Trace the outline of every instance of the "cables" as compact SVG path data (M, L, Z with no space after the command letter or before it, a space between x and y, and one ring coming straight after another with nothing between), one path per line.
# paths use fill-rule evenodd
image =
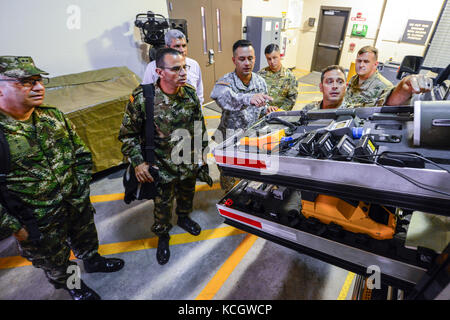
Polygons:
M382 164L381 164L376 160L367 159L364 157L352 157L352 159L361 160L367 161L381 167L390 172L397 175L411 183L416 186L422 189L437 193L448 196L450 196L450 193L438 190L434 188L433 187L417 181L406 175L386 166ZM450 173L447 169L443 168L432 161L424 157L416 155L417 156L423 158L423 160L428 161L434 164L448 173ZM397 152L389 152L394 154ZM409 155L413 155L415 154L411 154Z
M402 152L398 152L386 151L381 154L396 154L410 156L416 157L425 161L441 169L442 170L447 171L449 174L450 172L448 169L447 169L441 166L429 159L421 155L419 155L414 153Z
M450 196L450 193L445 192L438 190L435 189L431 186L418 182L415 180L391 168L389 168L383 165L378 163L379 162L374 161L375 164L397 175L401 177L418 187L422 189L423 189L437 193L448 196Z
M333 160L355 160L368 163L374 164L381 167L386 170L406 180L416 186L422 189L433 192L441 194L446 196L450 196L450 193L435 189L434 187L415 180L408 176L378 162L378 158L380 155L388 153L393 154L400 154L417 157L432 164L446 172L450 174L449 170L439 165L423 156L412 153L400 152L394 152L386 151L382 153L375 155L375 160L370 159L374 155L361 156L363 155L357 156L353 155L350 159L346 156L342 155L335 155L328 159ZM403 161L396 159L390 159L393 161L397 161L403 167Z

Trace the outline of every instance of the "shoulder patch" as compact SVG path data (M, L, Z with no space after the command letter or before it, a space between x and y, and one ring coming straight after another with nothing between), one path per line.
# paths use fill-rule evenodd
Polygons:
M143 93L143 90L141 86L139 86L135 88L129 97L129 101L133 104L136 99L136 98L138 95Z

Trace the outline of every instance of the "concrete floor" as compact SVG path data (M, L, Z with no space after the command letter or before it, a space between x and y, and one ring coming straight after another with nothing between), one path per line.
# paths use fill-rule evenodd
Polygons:
M82 278L86 284L98 292L103 299L112 300L230 300L322 300L351 299L352 284L349 272L292 250L226 225L217 212L215 204L224 195L218 186L218 171L215 164L210 164L210 171L216 183L211 189L200 183L195 197L194 210L191 217L201 225L202 233L195 238L177 226L173 216L174 227L171 231L171 259L166 265L160 266L155 259L157 239L150 229L153 219L153 201L139 201L126 205L120 197L123 192L121 169L91 183L91 196L96 211L95 220L101 245L100 252L107 257L118 257L125 260L125 267L121 271L110 274L86 274L80 262ZM47 281L42 271L33 267L19 256L14 238L10 237L0 242L0 300L63 300L71 298L64 290L55 290ZM300 83L297 103L294 110L301 109L306 103L322 99L318 87L310 84ZM208 128L212 133L219 123L220 113L204 106L203 110ZM298 79L309 72L295 70Z

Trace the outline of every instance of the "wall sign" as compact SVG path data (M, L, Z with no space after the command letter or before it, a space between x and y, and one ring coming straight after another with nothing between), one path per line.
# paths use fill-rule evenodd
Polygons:
M367 25L359 24L353 24L351 35L354 36L366 37L367 33L368 27Z
M359 11L356 15L356 17L351 17L351 21L366 21L366 18L362 17L362 13L360 12Z
M401 42L413 43L414 44L424 45L426 41L432 25L433 23L432 21L418 20L409 19L404 33Z

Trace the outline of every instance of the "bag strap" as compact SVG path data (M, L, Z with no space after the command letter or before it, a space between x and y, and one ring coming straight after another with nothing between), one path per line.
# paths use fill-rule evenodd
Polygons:
M42 235L38 228L37 221L31 209L24 205L22 201L15 197L8 191L6 183L6 177L11 168L11 158L9 145L4 134L2 127L0 125L0 203L7 211L11 215L17 218L22 225L25 226L29 234L29 241L36 242L42 239Z
M9 172L10 170L10 150L2 129L0 125L0 184L6 183L6 176Z
M146 119L144 128L145 136L144 159L150 164L155 164L154 148L155 150L154 137L154 130L155 132L154 125L154 102L155 88L153 84L146 84L142 85L145 101Z

